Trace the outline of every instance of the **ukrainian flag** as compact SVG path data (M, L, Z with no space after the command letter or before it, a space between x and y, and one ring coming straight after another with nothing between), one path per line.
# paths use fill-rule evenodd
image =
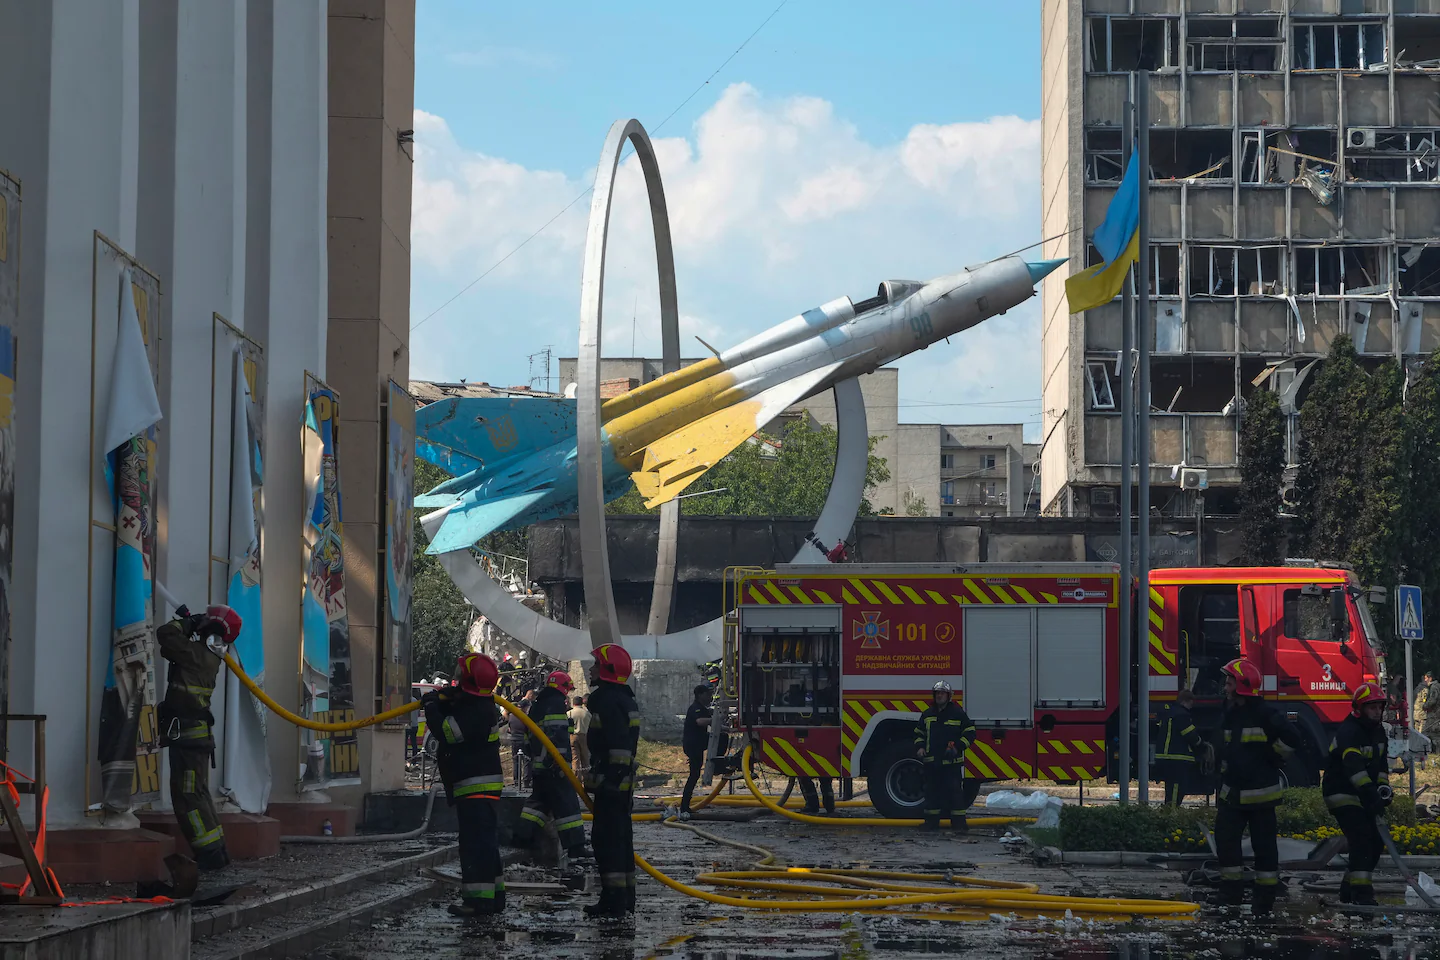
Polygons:
M1130 162L1118 189L1107 210L1105 220L1095 232L1093 241L1104 260L1066 279L1066 295L1071 315L1094 308L1110 301L1119 293L1131 264L1138 260L1139 184L1138 151L1132 151Z

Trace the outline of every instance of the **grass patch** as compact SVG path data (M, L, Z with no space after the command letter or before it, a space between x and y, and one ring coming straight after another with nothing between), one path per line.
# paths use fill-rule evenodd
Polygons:
M1061 844L1061 828L1043 828L1031 826L1024 826L1019 828L1022 833L1038 846L1043 847L1054 847L1059 848Z
M688 762L680 746L649 741L642 738L639 742L637 750L637 760L640 765L639 774L645 776L668 774L673 778L678 777L683 781L688 774Z
M1063 807L1060 814L1059 843L1055 844L1065 851L1208 852L1204 830L1213 828L1215 808L1175 808L1132 805L1123 806ZM1276 813L1280 835L1316 841L1339 832L1333 817L1326 808L1319 787L1287 790ZM1386 815L1396 840L1405 852L1428 853L1440 839L1440 828L1417 828L1413 801L1407 796L1396 796Z

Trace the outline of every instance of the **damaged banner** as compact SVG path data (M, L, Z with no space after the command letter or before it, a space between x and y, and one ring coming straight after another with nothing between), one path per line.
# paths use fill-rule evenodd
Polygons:
M411 568L414 550L414 521L415 401L404 388L390 380L388 384L386 455L385 605L383 675L383 710L388 711L411 701L410 673L411 665L411 623L410 612L412 596Z

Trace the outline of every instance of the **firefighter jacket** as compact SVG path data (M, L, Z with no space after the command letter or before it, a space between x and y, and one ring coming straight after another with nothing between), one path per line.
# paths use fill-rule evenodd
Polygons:
M1278 806L1283 789L1279 772L1291 755L1302 748L1303 742L1294 727L1271 706L1258 697L1242 697L1226 709L1222 723L1222 738L1219 761L1221 785L1217 793L1217 805L1251 808Z
M1322 781L1322 793L1328 808L1334 810L1344 807L1362 807L1367 813L1378 815L1383 808L1378 795L1378 786L1388 783L1388 742L1383 726L1378 723L1372 724L1352 715L1340 724L1331 743Z
M946 766L963 764L966 752L976 736L976 727L962 708L951 699L943 708L938 708L933 702L922 714L915 726L914 742L917 750L924 750L923 760L927 763L936 762Z
M1195 727L1189 710L1177 702L1168 702L1161 707L1157 720L1155 761L1162 762L1194 764L1196 752L1202 748L1202 739Z
M211 651L204 640L195 637L193 625L199 618L188 620L177 618L166 623L157 630L157 638L162 655L169 663L166 693L158 711L162 744L169 746L214 751L215 743L212 728L215 721L210 708L217 676L222 659Z
M528 714L531 721L542 728L548 738L568 764L573 764L570 746L570 736L571 722L568 715L567 697L557 689L548 686L537 694ZM526 753L534 758L533 769L535 774L560 774L553 757L534 734L530 733L527 740Z
M457 687L427 692L421 699L428 727L437 739L439 746L437 757L441 778L452 806L457 800L474 797L498 797L505 785L499 743L500 711L492 698L466 694Z
M633 693L627 685L601 681L587 698L586 704L592 716L586 737L591 759L588 787L594 792L614 792L627 793L633 791L640 726L638 707Z

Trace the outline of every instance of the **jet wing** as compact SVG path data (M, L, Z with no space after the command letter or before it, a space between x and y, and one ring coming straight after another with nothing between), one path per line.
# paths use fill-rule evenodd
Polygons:
M548 497L553 493L549 489L500 498L480 501L457 506L448 514L426 550L427 554L439 554L470 547L483 537L510 522Z
M809 394L841 366L839 362L783 382L751 398L699 419L649 445L646 449L641 469L631 475L647 506L654 507L672 499L747 439L791 405Z

